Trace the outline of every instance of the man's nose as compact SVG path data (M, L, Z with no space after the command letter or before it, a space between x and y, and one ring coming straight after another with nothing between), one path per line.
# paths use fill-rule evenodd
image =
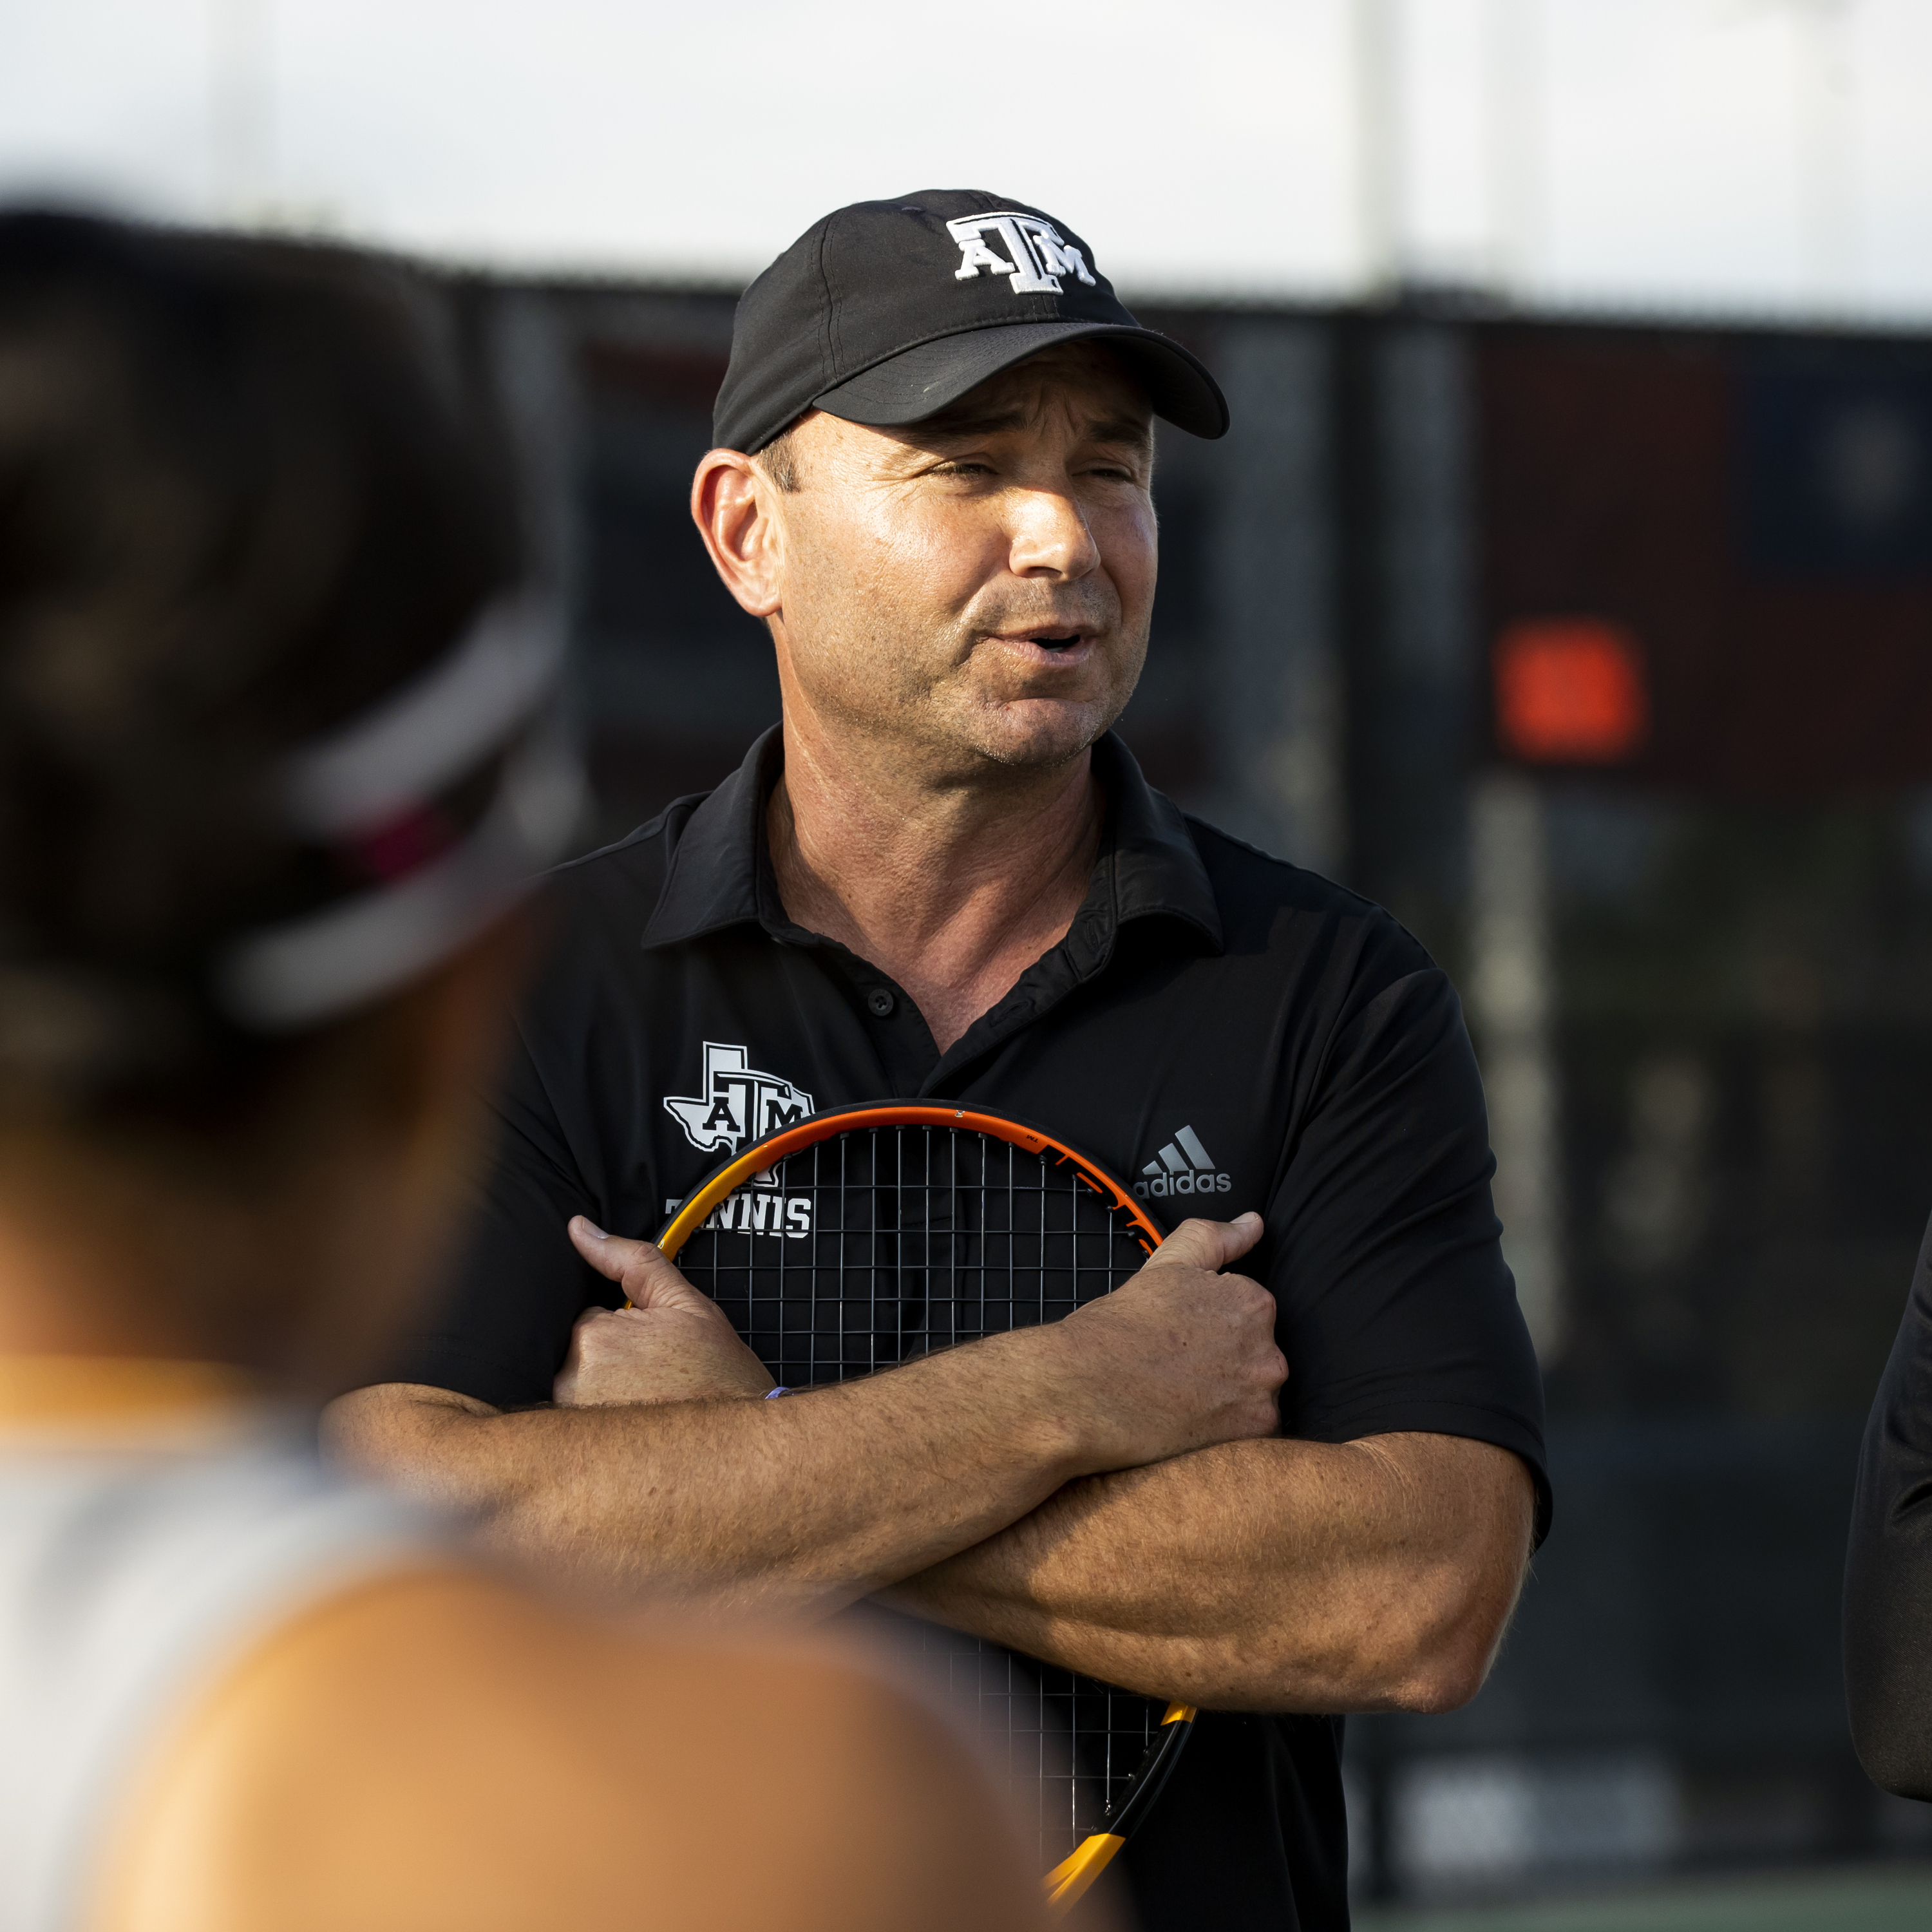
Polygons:
M1057 489L1033 488L1015 492L1012 499L1010 569L1017 576L1046 575L1072 580L1082 578L1099 566L1100 554L1082 507L1067 492Z

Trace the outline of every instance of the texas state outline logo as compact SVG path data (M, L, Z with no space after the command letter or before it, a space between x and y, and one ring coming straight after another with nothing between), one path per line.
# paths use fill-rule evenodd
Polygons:
M813 1096L780 1076L751 1066L748 1047L706 1041L703 1045L702 1091L697 1096L666 1096L663 1103L692 1146L701 1151L736 1154L748 1144L803 1119L816 1110Z

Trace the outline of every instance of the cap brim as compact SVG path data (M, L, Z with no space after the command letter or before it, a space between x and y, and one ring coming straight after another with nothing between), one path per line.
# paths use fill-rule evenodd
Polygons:
M817 396L813 406L844 419L880 428L902 427L921 422L946 408L988 378L1052 346L1082 339L1100 340L1128 358L1136 368L1155 415L1196 436L1212 440L1226 433L1230 416L1222 392L1203 364L1172 339L1150 330L1102 322L1052 321L982 327L939 338L904 350Z

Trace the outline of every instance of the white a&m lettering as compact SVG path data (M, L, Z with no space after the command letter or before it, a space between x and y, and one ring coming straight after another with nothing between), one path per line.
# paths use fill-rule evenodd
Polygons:
M949 232L962 250L962 263L955 273L956 280L976 279L982 269L1008 275L1013 292L1062 292L1060 276L1070 274L1089 286L1097 286L1079 248L1066 242L1044 218L1017 212L998 212L955 218L947 223ZM990 232L1005 247L1005 256L998 253L986 238Z

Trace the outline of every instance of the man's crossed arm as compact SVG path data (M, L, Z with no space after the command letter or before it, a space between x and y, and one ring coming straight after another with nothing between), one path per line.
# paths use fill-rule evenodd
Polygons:
M1076 1481L1003 1532L884 1593L890 1604L1130 1688L1218 1708L1328 1712L1384 1709L1432 1712L1456 1708L1479 1689L1514 1604L1528 1556L1534 1493L1527 1469L1511 1452L1468 1438L1405 1432L1334 1445L1278 1438L1220 1444L1146 1468Z
M1532 1484L1516 1456L1483 1443L1434 1435L1388 1436L1337 1446L1280 1439L1275 1396L1286 1368L1272 1340L1273 1298L1246 1278L1220 1274L1258 1237L1256 1216L1232 1224L1185 1223L1128 1286L1058 1324L988 1338L855 1383L766 1402L772 1379L712 1305L651 1247L572 1223L577 1245L637 1306L581 1320L551 1408L507 1415L448 1392L397 1385L346 1396L330 1415L338 1448L435 1495L479 1510L494 1536L555 1568L747 1609L828 1609L866 1594L1115 1682L1224 1709L1449 1708L1478 1688L1515 1599L1528 1552Z
M622 1287L634 1306L581 1317L550 1408L507 1413L440 1389L392 1384L341 1397L326 1418L332 1448L437 1501L476 1513L494 1541L585 1580L692 1596L726 1608L784 1612L832 1610L959 1553L1024 1517L1070 1480L1274 1431L1286 1364L1273 1339L1274 1298L1252 1281L1218 1272L1258 1238L1258 1216L1226 1226L1197 1222L1177 1232L1129 1284L1058 1323L988 1337L862 1380L765 1402L773 1380L716 1307L649 1244L604 1236L580 1218L570 1229L580 1251Z

